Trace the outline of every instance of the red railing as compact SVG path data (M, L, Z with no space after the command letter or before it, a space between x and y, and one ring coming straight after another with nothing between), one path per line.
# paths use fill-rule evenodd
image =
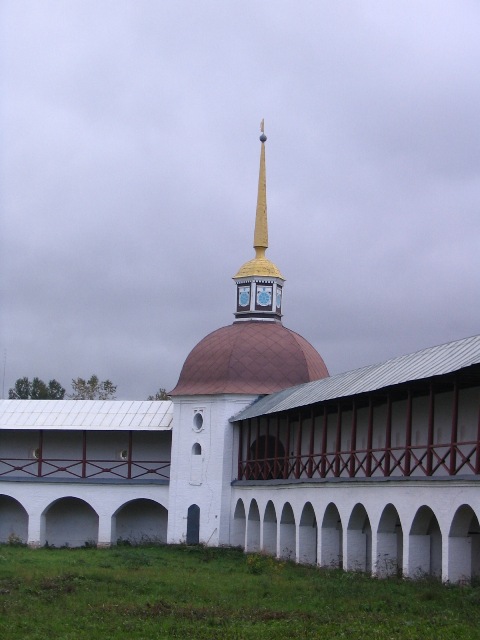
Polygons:
M121 461L108 459L92 460L40 458L36 459L0 458L0 478L6 476L44 478L54 477L68 479L72 478L81 479L90 479L94 478L109 479L117 478L130 480L143 478L169 480L170 461L147 460L135 461Z
M239 480L293 479L314 478L349 477L431 476L435 475L480 474L480 444L477 440L452 443L371 449L359 449L352 451L327 452L323 454L318 454L244 460L239 462Z

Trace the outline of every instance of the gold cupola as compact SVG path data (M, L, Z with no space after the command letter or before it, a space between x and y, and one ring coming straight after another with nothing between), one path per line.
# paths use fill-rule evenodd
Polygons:
M281 320L282 287L285 280L276 265L264 255L268 246L268 232L266 186L265 151L265 143L267 139L264 132L264 121L262 120L260 137L261 145L260 164L254 238L255 257L251 260L242 265L234 277L237 287L237 307L235 315L237 320L248 320L252 319L265 320Z

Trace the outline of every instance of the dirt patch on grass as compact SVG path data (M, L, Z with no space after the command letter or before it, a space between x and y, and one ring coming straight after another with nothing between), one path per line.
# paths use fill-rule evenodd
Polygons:
M246 622L253 623L262 623L272 621L281 621L298 620L311 621L316 617L312 614L299 612L274 611L261 608L253 610L233 610L218 606L186 606L161 600L153 603L147 603L143 605L133 605L121 610L115 605L116 612L128 617L146 618L157 617L166 617L170 616L176 619L193 620L210 620L214 618L218 620Z

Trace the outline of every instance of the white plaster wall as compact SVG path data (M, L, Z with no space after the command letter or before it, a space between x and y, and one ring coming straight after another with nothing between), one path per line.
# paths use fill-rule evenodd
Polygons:
M168 485L142 484L108 484L48 482L34 482L0 482L0 493L18 500L28 514L28 543L33 546L43 545L46 541L46 523L43 515L57 499L70 497L77 498L86 502L95 512L98 516L98 544L108 546L117 539L112 539L112 516L121 506L134 499L143 498L152 499L168 509ZM83 538L82 545L87 540Z
M61 430L49 431L43 431L43 441L42 454L43 458L78 459L82 459L83 444L82 431L65 431Z
M36 474L37 468L37 462L33 455L34 450L38 448L39 444L38 431L28 431L0 430L0 474L12 474L12 466L22 466L31 462L31 464L26 471L14 471L15 475L19 476L28 477L28 472ZM5 463L1 461L4 457L10 459Z
M98 515L87 502L71 497L67 497L54 502L42 516L42 527L44 531L44 542L49 545L59 547L65 546L78 547L88 544L98 545Z
M120 508L114 515L112 522L112 542L119 540L128 541L134 544L157 543L166 543L167 534L168 514L166 508L151 500L141 498L130 502Z
M367 571L367 535L360 530L352 529L346 531L346 537L344 547L345 551L344 556L344 566L347 571Z
M134 460L170 460L171 450L171 432L167 431L160 432L149 432L145 431L141 432L133 432L133 443L132 452Z
M279 530L279 557L284 559L296 561L296 528L294 523L281 523Z
M200 542L213 546L229 543L231 522L231 482L237 473L237 445L233 436L233 427L228 419L253 402L256 396L221 395L223 396L184 396L174 398L174 427L172 441L172 461L170 487L168 541L172 543L185 541L187 528L187 511L190 504L197 504L200 508ZM195 472L192 480L192 445L197 442L201 445L201 482ZM194 425L194 413L201 410L203 417L203 426L198 432Z
M317 560L317 529L310 524L299 526L298 533L298 537L297 560L299 563L310 564L316 564Z
M274 521L264 521L262 529L262 543L261 547L264 552L277 557L277 520Z
M0 432L0 445L1 457L10 457L27 458L32 456L32 451L39 446L39 438L38 431L23 430L1 429Z
M471 540L472 544L472 577L477 579L480 575L480 539L479 535L474 535Z
M4 495L0 495L0 543L5 543L9 541L19 541L26 544L28 537L28 515L22 505L12 498Z
M281 513L286 502L292 506L296 523L298 523L305 504L310 501L313 506L319 528L319 558L321 563L327 566L337 562L338 550L338 531L333 529L322 529L321 525L327 507L331 502L337 507L341 521L344 525L343 539L348 555L348 567L352 569L361 568L366 563L367 555L363 534L348 536L347 524L354 508L358 503L364 506L371 525L374 556L375 561L378 548L387 548L387 553L403 556L403 569L405 574L413 576L419 572L437 571L439 553L434 547L431 559L431 546L437 547L440 542L439 534L415 536L410 536L410 530L417 511L425 505L431 508L438 521L443 545L449 545L449 532L455 512L463 504L470 505L478 518L480 511L480 487L475 479L469 480L448 478L444 480L393 480L380 482L370 481L277 484L273 482L249 486L233 485L232 504L241 498L247 506L253 498L257 501L260 513L264 513L268 501L272 500L277 514ZM381 538L382 544L378 547L377 528L384 509L390 502L398 512L403 536L403 554L394 551L394 539L391 537L391 544L385 545L385 538ZM450 567L443 552L442 579L448 581L450 574L464 570L461 566L454 571L453 566L462 562L457 553L462 543L450 549ZM280 554L287 539L292 540L291 524L278 523L278 533L280 540Z
M410 577L415 578L430 574L431 570L431 538L427 535L410 535L408 538L409 544L408 565L404 566L404 573Z
M245 548L246 522L245 510L244 507L243 502L239 502L235 511L233 518L231 530L231 535L230 544L233 546L237 546Z
M317 555L320 565L329 568L336 568L343 565L342 540L342 530L332 527L321 527L318 532L319 536Z
M466 537L451 537L448 541L446 550L449 556L448 572L449 580L455 582L470 580L472 572L472 538Z
M376 559L374 568L374 572L380 577L384 577L390 575L395 575L398 569L397 546L397 533L380 532L377 534L374 555Z
M261 534L260 525L260 520L256 519L249 518L246 522L246 537L245 552L251 553L258 552L260 549Z

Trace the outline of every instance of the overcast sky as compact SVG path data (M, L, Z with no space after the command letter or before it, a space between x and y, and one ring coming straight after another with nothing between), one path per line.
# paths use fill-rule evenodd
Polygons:
M270 258L286 277L283 324L304 336L320 352L332 374L480 332L480 3L476 0L269 1L99 0L3 0L0 5L1 145L1 217L0 250L2 394L21 376L57 379L70 391L72 378L96 374L117 384L118 399L144 399L161 387L173 389L187 354L206 333L232 322L235 303L233 274L254 255L252 247L260 148L258 123L265 117Z

